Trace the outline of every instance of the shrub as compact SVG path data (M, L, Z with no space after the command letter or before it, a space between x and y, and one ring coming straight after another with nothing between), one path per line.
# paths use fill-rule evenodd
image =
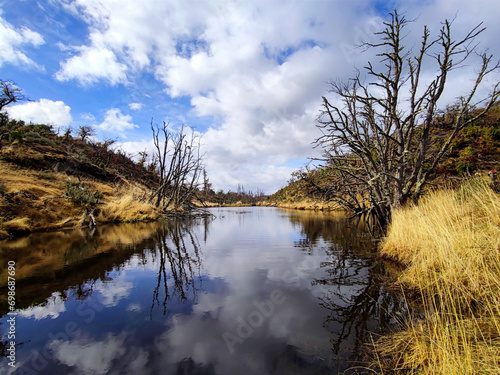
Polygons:
M25 125L26 131L29 132L33 132L45 137L53 135L55 135L52 126L48 125L40 124L31 124L29 125Z
M496 142L500 141L500 129L497 127L490 127L486 131L485 130L487 139L489 139Z
M456 162L455 167L456 170L458 174L463 175L469 174L475 171L475 167L470 161L466 160L460 160Z
M73 201L78 204L86 204L93 205L98 204L99 199L103 198L103 194L98 190L92 192L88 190L85 186L84 182L79 182L72 180L68 180L66 187L66 196Z
M9 135L9 140L12 144L13 143L17 141L18 143L22 143L23 139L22 137L22 133L20 131L16 130L12 131L11 131Z
M24 136L25 141L29 143L37 143L46 145L55 146L55 142L52 140L42 135L37 132L26 132Z

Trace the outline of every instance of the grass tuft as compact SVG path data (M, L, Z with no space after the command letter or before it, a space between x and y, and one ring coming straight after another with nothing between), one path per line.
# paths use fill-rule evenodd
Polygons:
M143 193L137 188L130 188L126 190L124 189L117 193L116 197L103 205L97 218L97 222L107 222L111 221L116 222L129 222L155 220L161 216L161 211L157 209L154 205L141 200L141 196Z
M0 224L0 228L2 231L11 232L24 232L31 231L31 228L30 219L26 217L22 217L24 218L16 218L12 220L6 221Z

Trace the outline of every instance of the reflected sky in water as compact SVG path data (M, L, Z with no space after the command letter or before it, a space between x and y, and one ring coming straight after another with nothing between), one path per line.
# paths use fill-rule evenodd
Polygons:
M32 235L28 238L0 243L2 267L13 258L17 264L17 335L16 370L8 367L6 358L1 358L2 374L335 374L360 364L355 362L369 333L385 328L398 308L397 300L383 290L378 281L383 273L383 266L371 260L370 251L373 245L362 222L349 222L337 215L253 207L212 209L215 219L104 226L93 232L81 231ZM2 314L0 329L4 346L6 341L7 314L5 279L2 274L0 307Z

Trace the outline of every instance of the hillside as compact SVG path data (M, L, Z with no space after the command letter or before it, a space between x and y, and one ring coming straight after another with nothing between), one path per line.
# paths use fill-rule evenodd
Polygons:
M456 185L466 178L476 174L486 177L491 170L500 171L500 105L496 105L486 116L463 129L454 140L448 153L439 165L430 182L430 186L447 187ZM323 187L333 183L338 183L325 166L310 170L300 170L292 174L289 184L269 197L265 204L291 208L326 210L340 208L333 202L329 201L328 197L323 194ZM436 119L436 124L432 131L432 147L438 147L452 130L443 125L445 117L450 115L446 113L441 117Z
M12 120L0 126L0 237L26 232L88 225L91 212L98 223L139 221L156 219L161 215L160 211L147 202L151 185L155 180L153 169L147 169L143 163L136 163L122 151L115 151L110 148L111 141L100 142L87 140L85 136L75 137L68 131L62 136L57 134L49 125L26 125L21 121Z

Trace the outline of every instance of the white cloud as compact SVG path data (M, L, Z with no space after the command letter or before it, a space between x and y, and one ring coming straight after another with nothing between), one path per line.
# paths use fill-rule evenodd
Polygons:
M106 111L106 112L104 121L96 126L103 130L114 132L119 132L124 136L124 131L133 129L139 126L131 122L133 116L122 114L120 110L116 108L112 108Z
M39 33L35 32L30 29L23 27L16 29L4 19L0 16L0 67L7 63L15 65L27 65L42 70L44 69L26 55L24 48L31 45L32 46L37 47L45 43L44 39Z
M132 110L141 110L143 106L143 103L139 103L135 102L133 103L129 103L129 108Z
M135 312L139 312L143 309L142 308L140 304L129 304L126 310L128 311Z
M94 115L90 113L83 113L79 116L85 121L90 122L95 122L96 119Z
M140 8L133 1L122 1L118 7L114 0L75 0L62 3L68 10L88 23L90 32L86 43L66 50L70 54L55 77L61 80L76 80L83 84L95 84L101 81L111 84L130 84L144 72L154 72L156 79L164 84L166 93L172 97L187 97L193 107L192 116L211 116L211 127L203 139L207 152L207 164L214 184L227 189L236 180L264 188L270 192L284 182L260 184L271 179L267 171L273 171L292 160L318 156L319 150L311 148L311 143L318 135L315 126L322 95L327 95L328 81L337 78L344 80L355 74L354 67L362 68L373 55L355 47L363 41L375 41L372 33L383 27L381 17L370 0L352 2L338 1L323 2L289 1L246 2L229 0L209 2L143 1ZM404 41L417 46L423 24L428 24L434 34L444 18L452 18L458 13L454 26L458 36L482 20L490 30L479 39L499 53L496 40L500 27L495 17L500 10L500 5L487 0L481 0L480 4L462 0L438 0L430 2L411 1L395 3L408 18L419 18L410 27L416 31ZM130 103L130 110L140 109L137 103ZM453 87L447 100L456 92ZM143 87L144 95L148 95L148 89Z
M71 58L61 64L61 70L56 73L55 78L61 81L68 81L72 79L77 79L81 84L86 85L92 84L101 79L108 81L112 85L126 82L126 76L125 72L126 68L124 64L118 62L113 52L107 49L99 49L82 47L80 55Z
M42 124L53 125L59 127L70 125L73 121L70 113L71 108L62 101L54 101L47 99L41 99L34 102L29 102L8 107L7 111L10 117L27 122L31 122L37 124Z
M153 70L171 97L189 96L194 116L212 116L217 120L203 138L207 157L206 163L214 184L225 189L232 188L240 181L251 189L262 188L270 192L281 185L281 181L272 182L273 175L288 173L293 169L275 165L314 155L309 143L317 136L315 122L325 84L333 70L338 74L343 71L344 58L339 52L339 44L346 28L352 28L372 19L371 15L358 13L368 4L367 0L357 2L353 5L342 2L320 3L316 8L305 2L242 2L234 1L191 3L144 1L139 9L131 2L123 2L117 8L112 1L75 0L67 8L90 24L88 44L74 47L76 54L65 60L56 76L60 79L75 79L84 84L91 84L102 80L114 84L131 81L132 76L143 69ZM108 63L89 64L89 55L105 54ZM101 124L102 129L112 127Z

